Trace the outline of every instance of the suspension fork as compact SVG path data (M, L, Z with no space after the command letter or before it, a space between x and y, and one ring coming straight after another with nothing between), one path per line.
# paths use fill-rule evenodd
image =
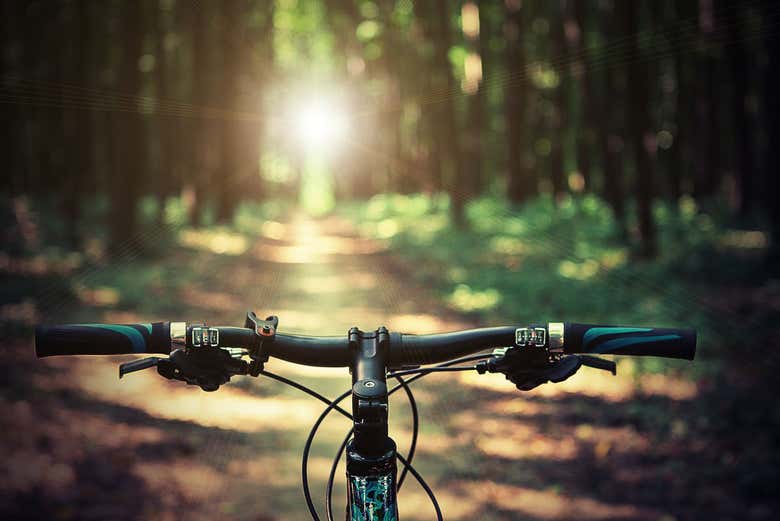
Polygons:
M386 379L386 363L390 340L390 336L386 328L381 327L373 332L363 332L356 328L349 330L349 344L353 357L350 369L352 376L352 405L354 421L354 436L346 447L347 463L347 521L398 521L398 511L396 488L396 444L388 435L388 395Z

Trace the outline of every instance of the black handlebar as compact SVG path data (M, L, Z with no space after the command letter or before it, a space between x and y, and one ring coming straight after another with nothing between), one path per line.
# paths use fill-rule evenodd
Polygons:
M171 350L170 323L114 325L102 324L84 324L53 326L40 326L36 328L36 352L38 356L152 353L168 354ZM696 334L693 329L680 329L606 326L574 323L565 323L563 334L563 352L577 353L656 356L692 360L695 354ZM513 326L503 326L437 334L421 335L391 333L387 363L389 367L438 363L487 349L515 345L517 328ZM264 354L299 364L328 367L348 367L353 358L347 337L321 337L289 335L277 333L273 340L264 344ZM251 328L231 327L218 327L220 347L250 348L257 340L255 331Z
M692 360L694 359L696 348L696 332L692 329L636 327L627 327L572 323L564 323L564 352L569 353L580 353L614 355L652 356Z
M391 365L410 365L439 363L455 358L487 349L514 345L516 337L516 327L512 326L497 327L474 329L445 333L421 335L407 334L399 334L399 342L395 343L391 334L391 346L389 357Z
M170 323L166 322L118 325L112 324L78 324L36 327L35 334L36 353L38 357L44 357L62 355L100 355L144 353L155 353L168 354L170 350Z
M447 333L422 335L391 333L387 365L394 367L439 363L464 355L491 348L514 344L516 327L507 326L469 330ZM300 364L330 367L342 367L349 366L353 358L347 337L320 337L288 335L277 333L273 342L268 343L264 352L273 357ZM249 344L254 333L250 329L246 329L245 346Z

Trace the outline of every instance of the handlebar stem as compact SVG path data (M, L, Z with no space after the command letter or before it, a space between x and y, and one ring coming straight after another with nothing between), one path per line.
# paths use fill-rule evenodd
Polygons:
M350 369L352 376L352 402L354 422L354 448L364 456L377 456L386 452L389 446L388 429L388 396L386 378L387 357L389 352L390 336L386 328L382 327L373 332L363 332L354 326L348 333L349 347L352 357Z
M352 391L352 401L354 425L354 437L346 447L348 486L348 510L354 519L367 519L372 508L379 504L386 511L384 519L397 519L396 489L397 473L395 442L388 436L388 393L386 379L388 357L390 349L390 334L384 326L373 332L363 332L354 326L348 333L348 345L352 360L350 366L353 384Z

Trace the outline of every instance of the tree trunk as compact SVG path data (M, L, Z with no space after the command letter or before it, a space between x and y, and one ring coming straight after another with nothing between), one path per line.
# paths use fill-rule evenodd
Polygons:
M142 117L136 109L130 112L118 112L113 114L116 163L110 184L111 188L111 202L110 219L111 235L110 252L116 256L125 251L125 245L136 240L137 224L137 207L140 187L144 174L143 168L145 156ZM121 38L118 83L117 90L136 96L141 89L141 76L137 63L143 52L143 41L142 4L138 2L126 2L121 4L120 30Z
M196 116L191 122L191 132L190 147L192 148L191 163L185 177L189 180L184 189L189 195L189 222L193 225L199 225L204 208L206 189L206 184L210 171L210 158L209 127L212 120L205 119L204 115L197 112L209 104L208 74L209 70L209 62L207 54L209 46L207 38L205 10L208 4L200 2L191 4L189 14L192 18L191 41L192 60L191 64L192 74L192 104L196 107Z
M96 44L95 30L94 26L95 14L91 9L89 0L78 0L76 13L80 34L75 36L79 43L77 52L78 60L78 77L83 84L92 87L95 83L95 73L93 48ZM95 161L96 137L94 112L89 110L81 110L78 114L77 126L79 137L79 166L81 183L80 190L83 195L89 194L94 195L96 182Z
M81 36L77 27L81 21L77 21L73 5L61 3L53 6L50 25L46 33L50 40L47 58L47 62L51 64L51 80L58 97L56 109L52 107L48 122L48 130L44 146L50 156L48 177L64 219L66 240L71 248L78 249L80 245L79 228L82 204L81 189L82 184L81 155L85 143L81 138L77 126L87 109L71 99L70 86L84 82L80 73L84 63L79 55L78 42ZM52 176L51 172L58 172L57 176Z
M19 188L21 193L40 196L45 191L43 187L51 187L48 181L51 170L47 151L44 144L46 139L45 128L46 122L50 121L51 107L32 106L26 111L25 124L25 138L23 176L22 183ZM49 51L46 44L46 39L40 35L40 27L44 27L48 32L47 21L50 16L45 6L41 3L30 3L25 5L22 31L22 47L23 59L22 68L31 79L37 82L51 81L44 64ZM34 87L32 91L39 95L38 87ZM56 96L56 92L52 92L52 96ZM55 142L51 147L57 147Z
M167 197L171 195L174 181L174 171L172 150L174 146L172 139L173 135L172 126L174 122L169 115L164 115L161 110L157 117L158 133L159 140L157 174L155 184L155 190L158 203L157 221L159 225L163 225L165 221L165 205ZM169 84L169 62L165 45L165 40L168 33L168 25L159 3L155 2L152 9L153 15L153 25L155 32L155 53L156 57L155 70L156 95L159 102L165 103L170 97Z
M379 2L379 18L384 28L381 38L382 46L384 50L378 64L379 72L384 88L382 115L380 119L381 141L378 145L386 160L383 169L386 173L388 191L404 192L409 193L409 187L412 181L407 174L401 131L403 109L403 77L402 70L404 66L403 39L393 18L393 4L388 2Z
M528 142L526 110L528 99L526 75L525 54L523 46L524 31L523 16L523 7L518 3L507 2L505 15L506 69L516 81L505 82L504 97L506 120L508 156L508 172L507 195L512 204L521 204L537 194L536 178L533 172L528 166L528 158L526 152L529 147Z
M551 102L552 103L551 138L550 162L552 187L554 199L558 200L566 191L566 180L564 158L566 139L566 133L569 121L568 101L571 79L569 71L568 58L565 51L566 43L564 29L564 21L561 16L561 12L556 10L551 19L553 28L551 41L552 45L551 60L560 79L559 85L553 90Z
M623 178L623 162L622 153L624 141L621 137L623 128L622 115L624 111L621 102L623 98L617 77L618 73L617 66L603 56L597 56L597 62L606 64L600 69L601 89L597 109L600 116L597 120L598 143L601 157L604 180L603 195L613 212L619 238L623 241L627 240L627 233L625 209L625 192ZM619 36L617 14L613 8L609 11L600 11L600 30L605 34L606 45L610 46L615 36ZM601 53L605 52L602 48Z
M455 94L458 90L455 84L448 56L451 45L450 13L446 0L437 0L437 15L434 20L435 35L434 39L436 62L442 88L435 93L436 98L434 102L437 107L437 139L440 149L447 149L449 174L446 180L445 186L450 198L450 209L453 222L459 228L465 227L465 203L468 196L464 184L463 162L460 148L454 100Z
M627 44L628 76L628 129L635 159L636 177L636 193L640 242L638 254L641 258L648 259L653 257L657 254L656 231L652 213L653 189L653 169L655 142L649 110L649 81L646 65L641 62L638 27L638 2L617 2L622 11L625 34L629 39Z
M64 162L64 213L67 223L68 240L72 248L77 249L81 246L80 221L87 187L94 185L93 152L94 148L93 115L91 109L84 107L68 108L67 101L63 110ZM64 78L68 84L92 86L91 53L93 42L93 33L89 3L85 0L78 0L72 7L67 20L65 34L69 35L67 41L73 43L63 47L65 51L64 64Z
M731 102L733 114L734 136L736 140L735 160L734 165L737 190L737 210L740 216L744 218L748 216L753 207L755 197L752 183L755 166L753 155L754 134L747 109L749 71L748 64L748 58L745 45L741 40L743 34L742 19L742 12L735 7L728 10L726 22L728 29L728 56L733 84L733 98Z
M780 33L775 30L769 30L766 42L768 60L766 74L764 95L766 102L767 156L766 161L764 199L765 206L768 210L770 225L770 242L768 260L768 265L776 272L780 263L780 203L780 157L777 152L780 148L780 99L777 95L780 90ZM776 8L776 3L769 1L764 1L763 9L766 14L763 20L771 20L770 16Z
M436 193L444 189L443 155L438 139L438 108L433 97L443 89L440 83L439 72L436 61L436 56L430 57L426 54L420 53L420 63L421 89L419 93L420 123L420 135L425 144L422 159L425 172L425 179L423 183L424 190ZM434 1L416 3L415 8L415 15L420 22L426 40L434 42L436 38L435 20L438 15Z
M222 57L220 87L220 98L222 106L230 112L220 120L221 128L221 165L218 182L216 183L217 201L217 221L224 223L231 221L235 209L238 193L236 181L243 151L242 142L247 138L242 133L241 123L236 120L232 113L238 113L240 109L240 98L241 66L245 64L245 55L241 5L237 2L228 1L220 3L221 15L221 35Z
M573 3L574 18L567 18L567 23L572 24L570 46L578 57L572 64L575 68L577 89L579 94L580 110L580 123L576 139L577 147L577 165L583 181L583 190L588 190L592 183L591 176L592 154L596 127L592 89L592 73L590 69L589 51L586 46L587 18L585 1L577 0L569 3L571 7Z
M717 69L718 65L714 47L715 23L718 19L713 12L712 0L699 0L699 28L705 53L699 58L696 103L697 137L696 171L694 181L694 196L698 199L709 197L716 193L720 187L721 175L721 160L719 136L719 107L717 102L719 95Z
M44 162L42 176L47 182L49 189L37 195L45 200L51 200L52 194L59 209L69 211L68 199L72 196L73 191L70 185L73 178L72 164L69 160L72 152L65 142L66 113L70 116L72 111L64 86L69 72L62 62L66 56L66 45L67 35L64 22L66 4L53 4L50 8L46 8L44 27L45 43L40 57L45 71L45 79L51 87L57 101L46 109L45 118L41 121L40 152ZM68 222L68 239L73 239L74 230ZM59 172L59 176L53 177L51 172Z
M3 122L0 131L0 152L5 161L6 180L0 189L4 195L14 196L23 192L24 183L23 146L20 131L24 123L24 117L18 107L9 103L3 103L0 107L0 116ZM3 90L8 86L14 85L12 81L7 77L22 76L18 70L20 66L19 59L22 49L22 43L18 41L19 33L16 28L19 22L24 20L23 13L24 4L16 2L0 2L0 22L2 29L0 47L3 51L0 72Z
M479 6L479 33L472 37L466 34L469 47L479 60L481 71L480 78L466 78L471 82L467 87L472 90L469 92L467 122L464 132L464 148L465 174L468 180L468 189L471 194L478 196L484 191L487 180L482 170L484 150L484 140L487 122L485 84L486 55L488 50L489 20L485 13L488 2L482 1Z

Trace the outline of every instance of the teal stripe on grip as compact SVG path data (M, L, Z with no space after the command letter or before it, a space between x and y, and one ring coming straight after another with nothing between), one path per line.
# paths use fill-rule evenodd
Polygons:
M677 340L682 338L678 335L661 335L659 336L629 337L610 340L602 344L592 351L594 353L606 353L637 344L659 342L669 340Z
M583 347L587 347L591 342L602 336L616 334L639 333L652 331L652 328L640 328L618 327L592 327L583 335Z
M121 325L95 324L73 324L82 327L89 327L107 330L122 334L129 339L133 347L133 351L137 353L146 353L146 343L142 334L137 330L131 326ZM148 329L151 329L151 323Z

